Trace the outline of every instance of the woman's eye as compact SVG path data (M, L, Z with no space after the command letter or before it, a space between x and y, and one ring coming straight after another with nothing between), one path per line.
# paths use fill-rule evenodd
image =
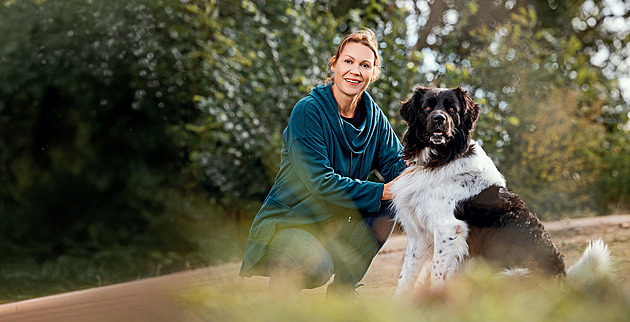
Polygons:
M350 60L345 60L344 62L351 64L353 62Z
M364 64L361 66L367 69L371 68L371 66L367 64Z

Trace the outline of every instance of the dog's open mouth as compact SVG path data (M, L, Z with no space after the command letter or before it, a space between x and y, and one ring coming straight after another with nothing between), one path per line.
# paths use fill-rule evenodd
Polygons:
M446 143L446 137L444 136L444 132L440 130L437 130L433 132L430 138L431 143L435 145L447 144Z

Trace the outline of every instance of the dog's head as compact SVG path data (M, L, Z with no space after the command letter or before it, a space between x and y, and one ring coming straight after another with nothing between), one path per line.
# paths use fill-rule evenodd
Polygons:
M474 125L479 117L481 109L460 87L454 89L428 88L419 86L408 100L402 103L400 115L408 123L408 128L403 138L404 152L404 160L414 159L420 151L427 147L432 148L433 155L426 166L436 167L444 164L463 154L467 151Z

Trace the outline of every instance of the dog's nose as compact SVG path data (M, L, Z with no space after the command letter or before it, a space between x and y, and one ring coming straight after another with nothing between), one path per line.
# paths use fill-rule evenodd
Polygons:
M432 116L432 120L437 123L444 123L446 121L446 117L442 114L439 113Z

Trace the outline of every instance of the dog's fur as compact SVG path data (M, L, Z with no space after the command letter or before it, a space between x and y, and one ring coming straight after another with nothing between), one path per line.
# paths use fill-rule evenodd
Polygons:
M518 196L507 189L505 179L479 144L472 140L473 128L481 113L480 107L461 88L451 89L435 89L418 87L411 98L402 104L400 114L409 126L403 138L404 158L411 164L406 171L392 186L394 207L397 211L399 220L408 237L407 247L396 295L411 290L419 276L421 281L430 281L431 289L441 288L448 279L460 268L462 261L470 256L481 256L489 261L507 268L522 267L564 278L566 274L563 258L538 219ZM585 262L600 262L607 265L610 254L602 241L590 246L583 256ZM589 270L585 268L577 269L572 268L569 272Z

